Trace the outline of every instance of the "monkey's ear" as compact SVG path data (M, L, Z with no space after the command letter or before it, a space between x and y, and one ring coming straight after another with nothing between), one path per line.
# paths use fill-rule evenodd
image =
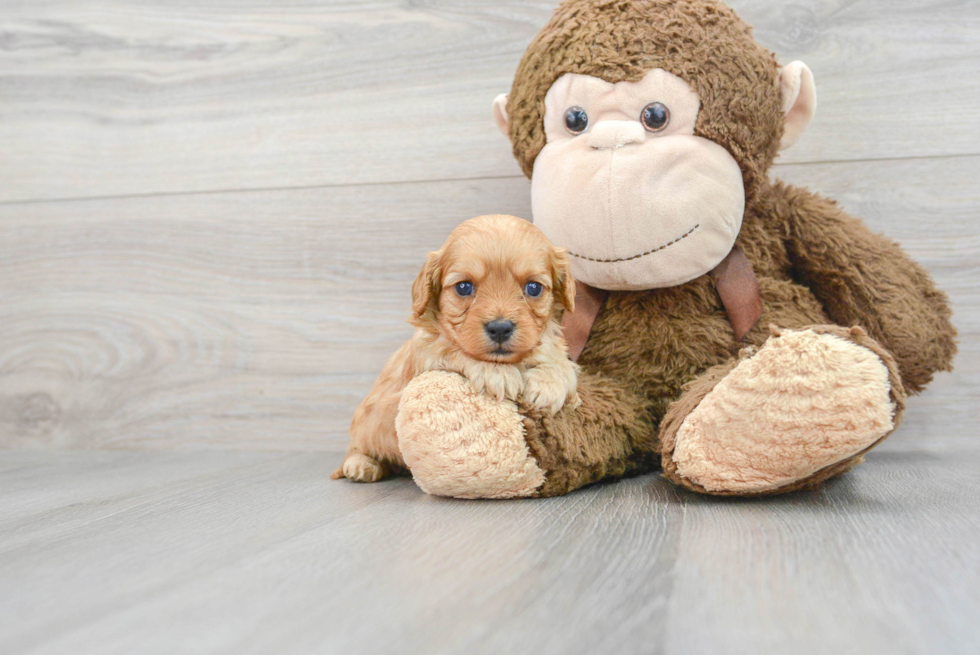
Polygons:
M801 61L795 61L786 65L780 70L778 82L782 98L782 110L784 115L785 127L780 144L780 149L785 149L793 145L802 135L814 117L816 108L816 91L812 73L808 67Z
M567 249L561 248L555 248L552 276L554 288L553 292L567 312L573 313L575 309L576 283L571 273Z
M413 305L412 309L415 319L422 319L433 300L438 299L438 295L441 285L441 272L440 262L441 256L439 252L429 252L425 264L414 282L412 288Z
M503 135L509 139L508 116L506 106L509 98L509 94L499 94L494 100L492 106L492 112L495 123Z

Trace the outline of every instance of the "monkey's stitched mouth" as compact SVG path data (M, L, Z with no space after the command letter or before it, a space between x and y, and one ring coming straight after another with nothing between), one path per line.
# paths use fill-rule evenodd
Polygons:
M665 249L691 235L695 230L699 228L700 224L695 224L689 231L669 242L658 247L645 252L628 257L616 259L601 259L589 257L577 254L569 250L568 254L577 258L600 263L614 263L628 261L638 259Z

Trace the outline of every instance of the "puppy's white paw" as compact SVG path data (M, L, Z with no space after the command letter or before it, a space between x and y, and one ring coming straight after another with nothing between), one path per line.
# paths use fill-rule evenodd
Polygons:
M508 400L515 401L519 396L524 385L520 369L515 366L507 364L483 364L471 367L464 374L476 391L499 400Z
M579 405L580 401L576 392L577 380L573 370L570 376L569 372L558 367L541 366L527 370L524 375L524 383L523 398L533 406L548 415L554 415L569 403L573 409Z
M358 453L355 453L345 458L342 468L344 477L357 482L365 482L367 483L379 481L383 476L383 468L381 464L374 459L366 455Z

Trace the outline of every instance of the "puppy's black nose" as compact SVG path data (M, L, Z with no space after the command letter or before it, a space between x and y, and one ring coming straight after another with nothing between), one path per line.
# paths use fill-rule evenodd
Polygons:
M485 324L485 330L487 334L491 339L499 344L502 344L511 338L515 330L515 324L509 320L498 319Z

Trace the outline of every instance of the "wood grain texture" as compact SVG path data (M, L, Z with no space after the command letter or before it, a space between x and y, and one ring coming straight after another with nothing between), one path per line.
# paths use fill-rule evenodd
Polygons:
M903 426L855 470L818 491L749 502L687 495L654 474L538 501L454 501L425 496L406 478L365 486L326 478L340 460L350 416L389 354L408 336L409 287L424 258L460 220L489 212L529 216L529 188L488 116L490 100L506 89L524 47L552 12L553 1L282 1L0 0L0 654L415 652L422 653L976 653L980 607L980 285L980 118L980 3L969 1L730 0L782 62L803 58L815 72L821 105L809 134L784 156L776 176L820 190L904 246L951 295L962 343L955 369L911 401Z
M0 0L0 201L509 176L519 175L506 143L493 126L488 109L495 94L508 91L515 67L529 40L550 16L554 3L487 0L431 2L343 2L182 0L165 4L120 0L24 2ZM980 4L970 0L919 0L903 2L899 11L889 0L802 0L789 4L763 0L733 0L732 4L757 30L759 40L786 61L803 58L814 71L821 101L817 119L802 142L783 156L788 163L980 153L980 78L974 73L980 64Z
M42 203L0 206L4 237L0 242L0 444L7 447L76 448L229 448L284 450L330 449L345 442L349 418L388 356L408 337L409 290L428 250L435 249L458 222L483 213L529 214L528 183L522 179L491 180ZM943 439L973 438L968 426L980 424L980 291L980 240L974 224L980 209L980 193L975 184L980 157L784 166L777 173L795 183L807 183L837 199L875 228L901 241L952 296L963 344L954 375L942 375L926 395L914 400L901 432Z
M749 502L686 494L655 475L585 489L565 497L530 501L456 501L426 496L405 478L367 486L326 479L336 455L235 453L0 453L0 651L6 654L223 653L612 653L974 653L978 639L980 564L980 452L975 444L940 458L924 451L896 453L887 442L862 466L818 491Z
M0 437L5 445L73 447L172 447L176 446L307 449L325 447L326 435L344 439L351 414L389 354L409 336L410 286L428 250L437 248L454 225L475 214L519 210L527 204L527 184L511 180L274 192L240 193L71 203L71 220L66 220L63 203L3 206L0 213L6 234L0 247Z

